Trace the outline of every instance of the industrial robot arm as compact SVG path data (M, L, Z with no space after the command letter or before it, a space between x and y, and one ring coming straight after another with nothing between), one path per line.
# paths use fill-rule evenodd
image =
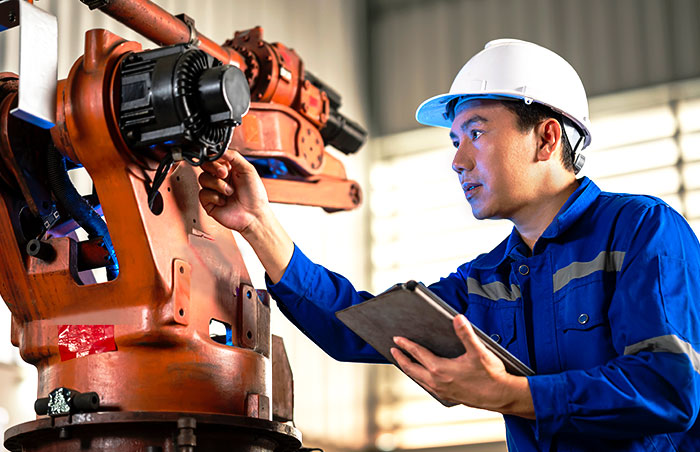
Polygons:
M140 0L83 1L106 12L164 47L149 50L100 28L86 32L84 52L65 79L57 81L49 115L35 114L19 100L26 74L0 73L0 294L12 313L12 343L19 347L22 358L38 368L37 413L44 417L8 430L5 445L13 451L30 446L36 451L65 450L188 450L225 451L234 443L238 450L278 451L299 449L300 433L284 422L292 418L292 381L281 339L271 336L269 295L254 288L232 234L204 212L198 198L200 165L223 156L229 148L241 152L261 173L270 201L318 206L330 211L354 209L362 198L358 184L347 178L342 163L324 150L327 144L349 154L359 149L367 137L363 129L339 113L340 96L306 71L300 58L288 47L263 41L260 27L238 33L221 47L200 34L187 16L174 17L150 1ZM0 27L31 25L31 12L11 20L15 11L27 11L28 1L0 0ZM81 197L69 181L68 171L82 165L93 179L93 193ZM97 268L107 269L107 281L96 283L80 272ZM68 235L79 225L89 233L87 241Z
M263 40L263 31L261 27L235 33L234 38L219 46L196 30L194 20L182 14L175 17L150 1L136 0L81 0L93 9L98 9L160 45L183 44L198 48L225 64L233 65L243 71L250 87L251 106L240 128L234 135L229 148L237 150L254 162L264 180L270 201L275 202L321 206L331 211L353 209L361 203L361 191L358 184L347 179L341 162L325 151L325 146L332 146L346 154L354 153L365 143L367 134L363 128L340 113L341 96L305 69L303 62L296 52L280 43L271 44Z

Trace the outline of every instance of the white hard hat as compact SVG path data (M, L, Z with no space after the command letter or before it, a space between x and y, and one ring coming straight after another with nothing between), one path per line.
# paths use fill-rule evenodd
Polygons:
M559 55L534 43L513 39L498 39L487 43L484 49L471 58L461 69L452 83L449 93L438 95L423 102L416 111L416 120L422 124L450 128L452 119L447 108L451 100L464 97L483 98L511 98L522 99L528 104L532 102L543 104L562 114L574 123L583 135L583 147L579 147L569 132L569 140L574 150L579 150L588 146L591 141L590 124L587 97L582 83L577 73L571 65Z

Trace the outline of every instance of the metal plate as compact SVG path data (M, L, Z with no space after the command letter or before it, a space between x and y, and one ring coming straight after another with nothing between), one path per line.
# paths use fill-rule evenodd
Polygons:
M19 104L11 113L17 117L45 129L53 127L56 121L56 95L57 73L57 18L25 1L19 1L20 38L19 91Z

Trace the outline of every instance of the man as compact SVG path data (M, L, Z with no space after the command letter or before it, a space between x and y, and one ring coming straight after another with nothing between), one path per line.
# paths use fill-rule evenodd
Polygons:
M507 218L515 224L512 234L491 252L465 264L430 288L464 315L456 317L453 325L467 352L456 359L443 359L404 338L397 338L393 356L404 371L442 399L504 413L510 451L577 450L700 450L700 427L695 423L700 405L700 312L700 245L684 219L664 203L652 197L603 193L587 178L575 179L583 160L579 153L591 140L586 95L577 73L563 58L535 44L513 40L492 41L460 70L448 94L437 96L420 105L416 119L425 124L448 127L456 150L453 165L476 219ZM249 241L267 271L268 287L283 313L331 356L346 361L385 362L377 352L337 321L333 313L372 296L356 290L345 278L309 261L287 235L270 210L261 181L252 166L237 153L230 161L210 164L200 178L202 206L220 223L239 232ZM466 318L500 341L502 345L537 372L533 377L508 375L501 362L479 342Z

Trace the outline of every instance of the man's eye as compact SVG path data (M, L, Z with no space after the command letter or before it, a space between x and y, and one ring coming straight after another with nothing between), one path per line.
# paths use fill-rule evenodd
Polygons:
M453 145L455 148L459 148L459 142L457 141L453 141Z
M479 138L483 133L482 131L478 130L473 130L471 131L470 132L470 136L472 140L475 140Z

